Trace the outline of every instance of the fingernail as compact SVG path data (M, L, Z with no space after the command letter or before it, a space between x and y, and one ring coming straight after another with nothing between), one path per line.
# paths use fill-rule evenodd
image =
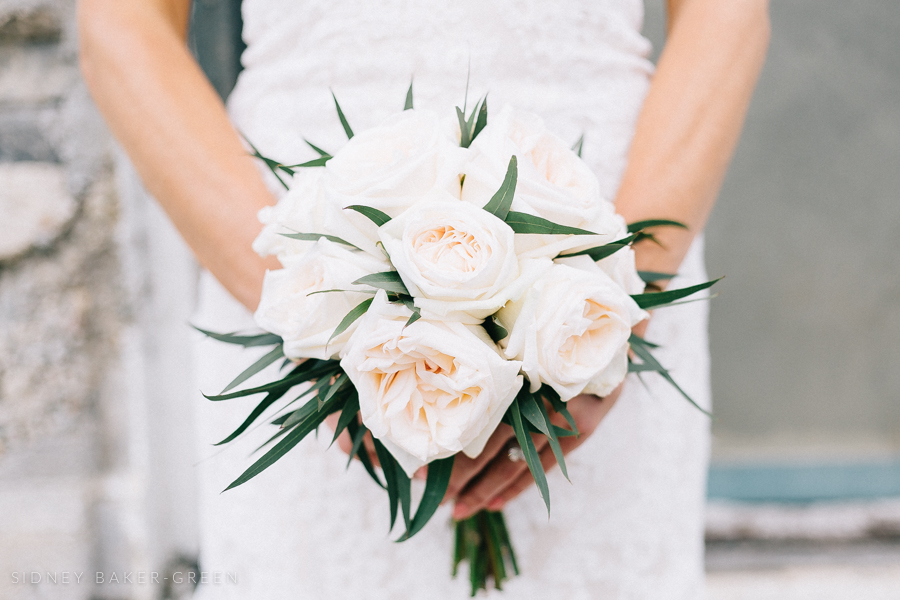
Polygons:
M491 511L498 511L502 509L505 503L505 501L501 498L496 498L487 505L487 509Z
M459 503L457 502L454 507L452 515L453 519L457 520L461 520L465 518L469 510L465 504Z

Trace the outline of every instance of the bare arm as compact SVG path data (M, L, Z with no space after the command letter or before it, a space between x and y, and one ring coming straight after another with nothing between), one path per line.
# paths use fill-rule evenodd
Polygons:
M669 218L688 224L688 231L664 227L657 234L664 247L643 241L636 249L638 269L676 273L694 238L703 228L713 206L742 127L749 102L765 57L769 36L768 0L668 0L669 36L637 124L627 166L616 202L618 211L629 222L652 218ZM471 459L458 455L447 498L458 498L453 515L459 520L487 507L495 511L534 483L523 461L513 463L504 455L513 434L503 426L493 435L481 456ZM618 398L619 389L602 399L584 394L569 401L569 407L583 435L559 440L564 453L576 448L593 432ZM536 440L545 470L557 464L544 438Z
M636 248L638 269L661 272L676 272L696 234L702 231L717 196L740 133L751 97L764 61L769 39L768 0L669 0L669 38L660 57L657 71L641 112L630 151L628 164L616 201L617 211L630 222L651 218L671 218L688 224L689 231L667 228L655 232L665 248L645 241Z
M82 73L94 99L117 138L131 158L151 194L159 201L203 266L210 270L236 298L251 310L258 304L264 270L281 266L273 259L263 260L250 247L261 227L256 219L257 210L274 201L228 119L223 104L188 51L185 41L191 0L80 0L78 10Z

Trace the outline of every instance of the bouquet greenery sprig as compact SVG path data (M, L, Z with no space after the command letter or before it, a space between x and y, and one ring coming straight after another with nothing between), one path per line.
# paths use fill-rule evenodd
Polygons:
M244 421L220 445L234 440L265 414L276 429L264 446L268 449L227 488L247 483L281 458L333 414L338 415L332 443L346 432L354 456L388 496L390 529L400 523L402 542L421 531L445 497L457 452L476 457L500 422L509 424L549 513L550 491L533 436L545 436L563 475L569 477L559 439L580 434L565 402L580 394L608 395L630 373L657 372L693 403L654 356L655 345L630 332L652 309L670 305L713 286L714 281L670 291L644 292L645 283L668 280L673 274L636 272L632 245L659 227L684 227L673 220L651 220L627 225L599 192L599 183L580 158L582 139L571 149L546 130L538 117L506 107L489 124L487 98L482 98L471 112L457 107L453 121L414 109L411 85L403 112L356 137L335 97L336 112L350 142L336 154L306 142L320 156L307 162L287 166L253 150L288 191L279 203L259 214L265 228L253 246L260 254L276 254L285 268L267 273L256 321L265 332L258 335L203 333L228 344L272 348L209 400L218 401L257 395L263 396ZM484 511L457 523L452 574L467 561L473 595L492 581L497 589L518 567L502 513ZM277 379L261 386L237 389L251 377L280 362ZM411 476L427 464L424 494L413 503ZM374 457L363 443L370 433ZM553 422L558 413L569 427Z

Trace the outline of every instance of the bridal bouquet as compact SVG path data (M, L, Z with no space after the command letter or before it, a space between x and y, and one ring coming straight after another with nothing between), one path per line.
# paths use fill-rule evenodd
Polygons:
M255 321L266 333L254 335L204 333L227 343L273 348L210 400L264 395L243 423L220 444L232 441L274 405L278 411L270 449L228 487L242 485L266 469L334 414L339 414L333 440L348 431L352 451L389 499L391 529L401 514L404 540L420 531L443 500L457 452L475 458L501 422L509 423L549 512L549 489L532 435L545 435L563 473L567 475L559 438L579 434L565 402L580 394L608 395L632 372L654 371L676 385L650 352L655 347L630 331L649 315L645 310L666 305L711 286L714 281L678 290L644 293L646 282L664 280L672 275L636 272L632 244L654 227L682 225L664 220L627 224L600 194L598 181L580 158L580 142L574 150L548 131L537 116L506 107L489 121L486 99L446 120L413 107L411 86L404 109L379 126L355 136L335 98L336 108L349 142L335 155L307 142L321 157L299 165L284 165L255 152L289 190L278 204L259 213L265 227L253 246L260 255L276 255L284 268L267 272ZM483 512L456 524L453 574L461 561L468 561L473 594L492 578L497 588L517 566L501 512ZM281 360L279 379L258 387L232 391L254 374ZM410 478L427 464L425 491L413 511ZM559 413L569 427L554 424L552 414ZM374 457L362 442L371 433Z

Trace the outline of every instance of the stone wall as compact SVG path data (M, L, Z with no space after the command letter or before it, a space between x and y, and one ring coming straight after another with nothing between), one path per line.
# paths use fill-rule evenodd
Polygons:
M192 386L187 331L196 269L181 242L112 143L79 77L74 0L0 0L0 598L175 598L177 590L164 584L165 569L188 567L197 548L192 485L193 444L189 402ZM127 573L160 573L160 584L108 583L112 572L121 581ZM167 295L156 290L174 287L184 292Z

